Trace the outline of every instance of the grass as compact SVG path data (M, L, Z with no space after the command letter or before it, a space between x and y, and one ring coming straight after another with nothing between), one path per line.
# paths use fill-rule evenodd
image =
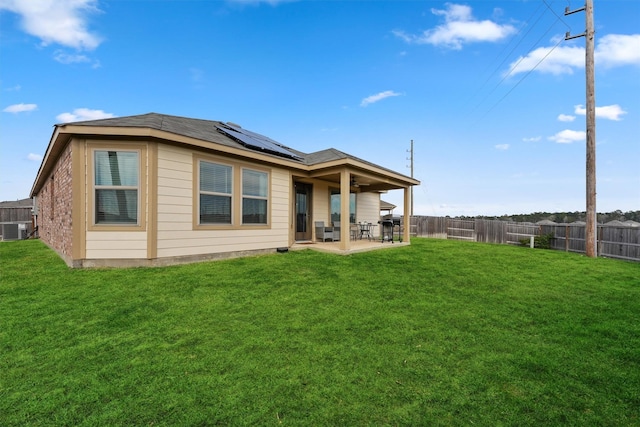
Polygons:
M163 268L71 270L38 240L0 243L0 426L95 425L483 425L500 426L581 425L640 426L640 264L517 247L414 238L412 246L344 256L307 251Z

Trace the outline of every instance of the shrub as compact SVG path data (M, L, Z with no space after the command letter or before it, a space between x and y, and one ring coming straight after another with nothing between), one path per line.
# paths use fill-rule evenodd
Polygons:
M554 237L554 233L549 233L534 237L534 247L542 249L551 249L551 241ZM530 246L530 239L520 239L521 245L526 246Z

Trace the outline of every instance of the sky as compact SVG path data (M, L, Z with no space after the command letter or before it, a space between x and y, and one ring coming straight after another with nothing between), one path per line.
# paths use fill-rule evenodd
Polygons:
M446 1L172 0L0 0L0 201L28 198L55 124L152 112L211 120L230 121L306 153L332 147L409 176L422 181L414 190L414 215L453 216L500 215L538 212L581 211L586 210L586 126L585 37L565 40L565 34L580 35L586 30L584 11L565 15L565 7L576 11L585 4L566 0ZM640 0L594 0L595 47L597 211L602 212L640 210ZM402 191L390 191L381 198L399 206L393 213L402 214Z

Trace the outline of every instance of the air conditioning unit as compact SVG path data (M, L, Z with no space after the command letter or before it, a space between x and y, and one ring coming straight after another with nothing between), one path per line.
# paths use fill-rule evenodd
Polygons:
M20 237L19 228L19 224L2 224L2 240L18 240Z
M18 224L18 234L21 240L23 240L27 238L29 231L28 229L27 231L27 224Z

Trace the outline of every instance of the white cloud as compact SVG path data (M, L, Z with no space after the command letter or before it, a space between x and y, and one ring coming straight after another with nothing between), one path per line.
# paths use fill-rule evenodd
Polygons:
M597 118L601 118L616 121L622 120L621 116L628 113L619 106L619 105L616 104L608 106L596 107L595 112ZM575 105L575 114L586 115L586 108L581 105Z
M524 72L528 72L534 69L542 73L547 73L556 75L563 74L573 74L575 68L585 67L585 54L583 48L575 46L561 46L554 49L553 47L542 47L534 50L524 57L519 58L511 64L507 73L513 75Z
M542 73L548 73L557 75L564 74L573 74L574 70L585 68L585 47L573 46L560 46L558 47L542 47L535 50L511 63L506 74L516 74L535 70ZM603 66L609 68L626 65L640 65L640 34L628 35L608 34L596 40L595 61L596 66Z
M463 44L478 42L494 42L503 39L517 30L512 25L502 25L490 20L476 20L472 14L471 6L447 3L444 10L430 9L433 14L444 17L445 23L434 28L426 31L419 35L410 35L398 30L392 32L407 43L428 44L458 50L462 49Z
M526 142L537 142L541 140L541 138L540 136L536 136L536 137L523 138L523 141Z
M562 122L572 122L577 118L574 116L570 115L560 114L557 119Z
M55 43L73 48L91 50L96 48L102 40L97 35L90 32L87 28L87 16L98 11L96 5L98 0L0 0L0 10L7 10L21 16L21 26L24 31L40 39L44 45Z
M497 150L508 150L510 146L509 144L498 144L494 146Z
M640 65L640 34L628 35L609 34L604 36L597 42L597 46L595 54L597 64L608 68L617 66L628 65Z
M548 138L548 139L557 143L568 144L575 142L582 142L586 141L586 131L563 130Z
M360 106L365 107L369 105L377 102L389 97L399 96L402 94L389 90L387 91L381 92L377 94L373 95L367 97L362 100Z
M89 57L83 54L70 54L61 50L57 50L54 54L54 59L58 62L63 64L84 63L92 63L92 68L100 68L100 61L95 61Z
M30 152L27 156L27 159L31 161L38 162L40 162L42 159L42 155L31 153Z
M56 118L59 122L64 123L74 122L78 121L95 120L115 117L115 115L111 113L107 113L102 110L93 110L85 108L79 108L70 113L66 112L59 115Z
M56 61L64 64L90 62L90 59L86 55L78 54L69 54L65 52L61 51L56 51L54 54L54 58Z
M33 111L37 109L37 104L26 104L22 103L18 104L10 105L3 110L4 112L13 113L17 113Z

